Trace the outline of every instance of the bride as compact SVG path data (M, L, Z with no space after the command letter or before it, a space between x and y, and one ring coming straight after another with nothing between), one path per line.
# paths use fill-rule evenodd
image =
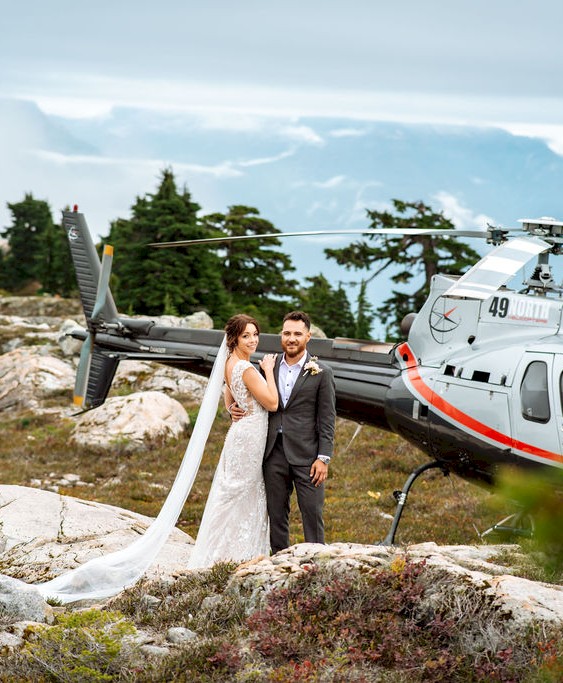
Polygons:
M189 568L207 567L219 561L243 561L269 552L269 532L262 464L268 425L268 411L276 411L278 404L278 392L273 372L276 354L267 354L260 362L265 378L250 363L250 355L256 351L259 338L259 327L256 320L246 314L237 314L229 320L225 328L227 348L230 354L225 365L225 402L229 409L235 403L245 411L244 417L232 424L227 434L211 488L194 548L188 564Z
M93 558L81 565L34 587L46 599L57 599L63 604L84 600L100 600L116 594L135 583L154 561L176 523L194 481L217 410L218 401L226 378L225 400L235 401L246 408L246 416L232 425L227 435L194 550L190 560L190 567L204 567L220 560L241 560L269 552L268 526L264 488L261 469L268 419L267 409L276 410L278 398L273 372L275 356L267 354L260 364L266 376L266 380L250 365L249 356L257 347L259 330L257 322L248 315L236 315L227 324L225 338L218 351L196 422L174 482L161 510L144 534L128 546L108 554ZM227 359L227 343L231 354Z

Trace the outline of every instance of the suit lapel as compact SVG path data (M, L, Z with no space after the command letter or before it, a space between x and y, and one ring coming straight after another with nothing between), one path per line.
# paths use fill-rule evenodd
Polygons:
M279 385L279 373L280 369L281 361L284 355L279 353L275 363L274 370L274 374L278 396L278 404L280 408L283 408L283 401L282 396L280 392Z

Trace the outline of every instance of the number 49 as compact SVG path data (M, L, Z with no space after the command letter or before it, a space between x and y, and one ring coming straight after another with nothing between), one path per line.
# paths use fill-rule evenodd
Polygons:
M509 299L505 297L494 297L489 308L489 311L493 317L497 316L503 318L507 316L509 304Z

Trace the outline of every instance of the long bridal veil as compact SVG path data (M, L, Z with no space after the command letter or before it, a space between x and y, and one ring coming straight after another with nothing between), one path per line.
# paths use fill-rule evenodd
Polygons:
M85 599L101 599L109 597L134 584L154 561L175 525L190 491L199 468L208 436L215 417L224 379L224 370L227 356L226 343L224 338L216 358L192 434L173 485L158 515L143 535L124 549L96 558L49 581L36 586L45 599L50 598L58 599L63 604Z

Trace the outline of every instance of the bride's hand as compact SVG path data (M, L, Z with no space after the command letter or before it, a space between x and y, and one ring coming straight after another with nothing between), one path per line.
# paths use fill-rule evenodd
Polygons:
M260 367L264 371L269 370L273 370L277 356L277 354L265 354L263 358L259 362Z

